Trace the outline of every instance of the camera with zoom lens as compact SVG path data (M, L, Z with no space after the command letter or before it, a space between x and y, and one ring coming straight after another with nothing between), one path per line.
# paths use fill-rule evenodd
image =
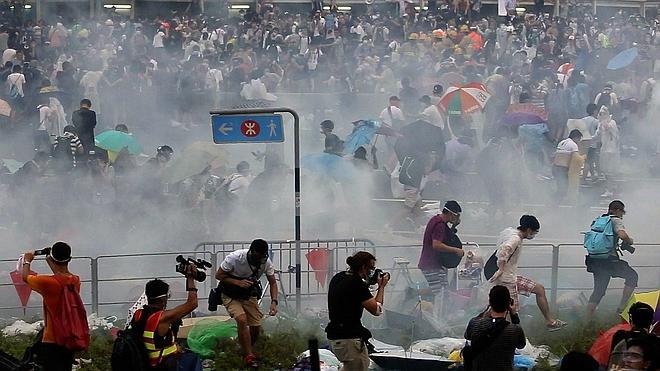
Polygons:
M374 273L369 279L368 284L371 285L375 285L378 283L378 279L384 277L385 275L389 276L390 275L388 272L384 272L382 269L378 268L376 269L375 269Z
M196 270L192 278L199 282L203 282L206 278L206 274L205 270L208 268L212 268L212 264L210 262L200 259L195 260L191 258L184 258L181 254L176 257L177 266L176 264L176 272L183 274L185 277L187 274L187 267L191 264L195 266Z
M49 255L51 251L51 247L45 247L45 248L38 250L34 251L34 256L41 256L41 255L45 256Z

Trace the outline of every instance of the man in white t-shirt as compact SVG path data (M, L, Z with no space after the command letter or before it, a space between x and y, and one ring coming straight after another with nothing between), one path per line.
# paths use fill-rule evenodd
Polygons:
M404 115L400 107L400 99L396 96L391 96L389 99L389 103L388 107L381 112L379 117L382 122L394 128L399 129L404 125L405 119Z
M247 366L253 368L258 367L257 359L252 348L258 337L261 330L261 322L263 315L260 310L258 302L261 297L261 286L258 281L264 272L269 284L271 301L269 315L273 316L277 314L278 292L274 266L268 255L268 243L261 239L255 239L251 244L249 249L236 250L227 255L221 264L216 276L222 288L221 301L230 316L236 320L239 342L244 355Z
M8 75L6 83L8 97L12 99L18 99L24 97L24 92L23 87L26 82L25 76L22 73L22 67L19 65L14 65L12 69L12 74Z
M165 34L162 30L158 30L158 32L154 35L152 45L155 48L164 48L164 42Z
M430 96L425 95L419 100L424 104L426 108L424 108L421 114L424 120L432 124L433 125L444 129L445 126L443 117L438 108L437 105L433 104Z
M568 174L572 156L578 155L579 150L577 142L580 142L582 138L581 130L575 129L569 133L569 137L561 141L557 146L554 159L552 172L557 184L557 189L555 194L557 201L561 201L567 194L568 182Z

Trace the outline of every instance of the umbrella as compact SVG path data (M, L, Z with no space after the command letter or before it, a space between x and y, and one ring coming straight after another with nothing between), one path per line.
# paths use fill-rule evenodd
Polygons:
M17 271L13 271L9 273L13 283L22 305L23 309L25 315L26 310L32 290L22 279L21 273ZM30 274L34 275L37 272L30 271Z
M483 109L491 95L487 91L484 85L477 83L471 83L460 87L453 86L449 88L445 94L440 100L438 104L439 108L451 115L458 115L470 113Z
M440 155L444 155L445 149L445 140L442 129L423 120L419 120L403 127L400 131L402 136L398 138L395 144L395 151L400 162L403 162L403 158L407 156L435 152Z
M560 65L557 71L557 77L561 84L566 85L566 84L568 80L571 76L574 70L574 65L570 63L565 63L561 65Z
M541 118L543 123L548 120L548 115L546 111L540 107L535 105L531 103L517 103L509 106L506 112L507 114L512 113L525 113L535 115Z
M136 155L142 153L142 146L137 141L133 135L125 133L121 131L113 130L109 130L98 134L95 138L95 145L107 151L119 152L124 148L128 149L129 154Z
M647 304L651 306L655 311L654 318L654 322L660 321L660 306L658 306L660 299L660 290L654 290L656 291L637 293L633 294L624 308L620 315L624 320L630 322L628 312L630 308L634 303L638 302L642 302Z
M12 110L10 105L5 100L1 100L0 98L0 115L7 117L9 117L11 116L11 112Z
M634 48L627 49L621 52L615 56L608 62L607 67L608 70L616 70L624 68L633 63L637 57L639 53L637 47L632 47Z
M323 288L325 286L328 270L328 263L330 251L328 248L321 248L317 249L312 249L305 255L310 265L314 272L316 279Z
M213 169L227 165L227 155L224 149L211 143L195 142L189 146L179 155L175 157L163 171L162 178L166 182L172 184L176 183L185 179L199 174L209 167Z
M547 121L535 113L527 112L509 112L504 115L500 121L501 124L511 126L517 126L527 124L537 124L546 122Z
M378 121L372 120L359 120L352 123L356 126L346 139L344 143L344 153L353 154L359 147L369 145L371 144L373 139L376 134L380 134L388 136L394 136L398 135L398 132L389 126Z
M615 333L621 330L629 331L633 327L629 324L625 323L616 325L604 332L595 340L588 352L599 364L606 367L608 363L612 345L612 339Z
M301 163L302 167L313 172L327 175L340 182L343 181L352 181L357 175L357 171L352 162L337 155L325 153L315 153L303 156Z

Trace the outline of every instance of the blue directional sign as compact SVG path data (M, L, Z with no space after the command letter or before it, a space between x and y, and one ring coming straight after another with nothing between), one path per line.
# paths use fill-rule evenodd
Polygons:
M282 115L278 114L265 114L261 115L212 115L213 142L217 144L234 143L253 143L284 142L284 131Z

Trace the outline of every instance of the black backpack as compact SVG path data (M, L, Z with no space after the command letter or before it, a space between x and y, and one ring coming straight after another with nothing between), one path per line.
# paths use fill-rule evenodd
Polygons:
M143 309L142 317L139 321L131 323L130 328L119 332L114 342L111 358L111 367L113 371L146 371L151 370L148 354L145 346L142 340L142 337L147 318L153 313Z
M64 136L58 136L54 142L51 155L53 159L55 164L56 170L62 171L66 171L71 170L74 166L74 161L73 154L71 150L71 138Z

